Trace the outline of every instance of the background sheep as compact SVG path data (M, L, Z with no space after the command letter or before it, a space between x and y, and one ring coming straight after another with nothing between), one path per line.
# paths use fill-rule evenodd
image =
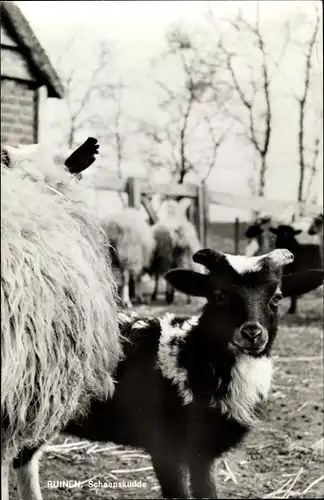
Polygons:
M287 248L294 256L294 262L284 267L284 274L292 274L307 270L308 269L320 269L323 267L321 262L320 249L319 245L309 244L300 244L296 238L302 231L299 229L295 230L294 228L288 225L280 225L276 228L270 228L271 232L276 235L276 239L275 244L276 248ZM297 310L297 296L291 296L291 304L287 314L294 314Z
M323 224L324 220L323 215L322 213L315 216L308 230L308 234L312 236L315 235L319 235L319 240L322 264L323 267L324 265L324 259L323 255L324 249L324 242L323 244L324 237Z
M141 277L144 269L148 267L150 262L155 243L151 228L146 221L144 216L135 208L126 208L116 214L105 217L101 217L101 223L104 230L108 236L111 246L111 254L114 271L119 279L123 304L127 307L132 307L129 292L130 277L132 276L137 286L135 286L139 300L142 300L140 286Z
M64 168L59 169L50 162L41 164L39 156L31 149L29 158L17 147L21 155L20 162L17 155L8 167L2 164L1 209L1 398L2 475L6 478L8 464L20 447L36 444L60 430L72 416L85 410L90 396L105 398L113 393L114 385L111 374L121 354L117 321L116 288L110 265L107 241L95 218L83 201L84 189ZM7 494L7 485L3 483L3 495Z
M266 216L257 221L246 230L245 235L249 242L245 250L245 256L254 256L261 255L268 252L274 248L273 239L272 234L268 231L271 223L271 218Z
M169 202L167 212L164 217L153 226L152 229L156 244L152 260L149 271L154 277L155 281L155 285L152 297L152 301L157 299L160 277L172 268L181 267L186 267L190 269L196 269L198 268L192 260L192 255L200 248L200 244L195 227L185 216L183 212L183 207L174 202ZM166 301L172 304L174 297L174 289L170 283L166 284ZM190 301L190 296L187 300Z
M154 238L156 243L150 267L148 272L154 277L155 285L151 298L154 302L157 298L160 277L173 267L174 232L164 223L159 220L152 228ZM167 282L166 287L166 300L169 301L170 297L170 290Z

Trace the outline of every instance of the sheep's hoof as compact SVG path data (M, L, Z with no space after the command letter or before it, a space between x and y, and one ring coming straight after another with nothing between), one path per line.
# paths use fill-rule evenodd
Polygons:
M128 309L132 309L133 306L132 305L131 301L125 300L127 301L123 301L124 307Z

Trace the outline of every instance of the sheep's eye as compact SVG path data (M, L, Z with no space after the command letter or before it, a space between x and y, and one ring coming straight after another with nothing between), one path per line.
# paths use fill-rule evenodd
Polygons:
M278 306L280 301L281 301L283 297L281 293L277 293L272 297L271 301L271 305L274 305L272 306L276 307Z
M216 302L218 305L222 305L228 302L229 296L224 292L220 290L215 290L214 293L214 298Z

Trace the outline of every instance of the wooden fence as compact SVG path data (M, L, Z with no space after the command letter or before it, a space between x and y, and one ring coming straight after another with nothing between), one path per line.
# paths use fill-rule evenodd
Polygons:
M92 187L97 190L104 190L115 191L128 194L128 206L138 208L143 205L147 212L151 222L152 223L156 222L158 218L151 202L151 196L155 194L163 195L166 199L171 198L175 199L188 198L192 200L189 211L189 219L195 224L200 241L203 246L207 244L209 204L213 204L242 209L245 209L257 211L280 217L286 210L290 210L294 213L303 213L306 215L313 216L323 211L323 207L315 204L300 203L288 201L277 200L256 196L244 196L213 191L209 189L204 185L174 184L151 184L147 180L133 177L126 179L115 176L110 176L103 182ZM237 217L235 221L233 229L234 247L235 253L239 253L239 221Z
M97 190L107 190L124 193L128 193L128 206L138 208L143 205L148 214L151 223L154 223L159 219L151 202L151 196L155 194L161 194L167 199L175 199L188 198L192 200L188 212L189 220L191 220L196 227L200 242L205 245L207 240L208 222L208 194L206 188L203 186L171 184L155 184L153 185L142 179L131 177L127 179L123 179L111 176L104 184L100 184L93 186Z

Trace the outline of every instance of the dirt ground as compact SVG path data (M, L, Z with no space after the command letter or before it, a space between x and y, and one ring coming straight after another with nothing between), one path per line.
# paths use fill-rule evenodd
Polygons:
M298 316L288 318L285 314L289 302L284 301L281 308L281 324L274 351L275 372L272 390L265 418L240 447L220 460L215 469L219 498L324 498L324 471L323 454L313 450L311 446L323 436L323 349L322 296L317 292L300 299ZM76 440L68 439L64 449L51 449L44 454L40 467L41 484L44 500L92 500L104 498L115 499L152 499L161 498L160 491L148 456L141 450L128 449L112 444L81 443L82 449L66 449L68 443L79 444ZM171 308L178 314L194 313L199 310L201 303L195 302L188 306L177 296L177 304ZM165 304L154 306L138 306L134 309L141 314L160 314L166 310ZM71 481L71 487L50 487L52 481ZM15 483L11 481L11 499L18 500ZM95 481L107 482L106 487L88 483L93 477ZM117 487L112 483L126 481ZM73 481L82 481L82 485L75 485ZM64 443L60 437L55 443ZM136 485L127 483L136 481Z

